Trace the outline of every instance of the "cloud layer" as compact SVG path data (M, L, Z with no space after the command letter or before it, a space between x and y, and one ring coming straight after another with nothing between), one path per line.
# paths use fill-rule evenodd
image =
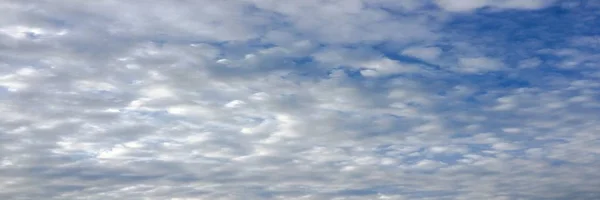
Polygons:
M93 1L64 0L54 1L4 0L0 5L0 104L0 199L87 199L513 199L600 199L600 67L600 29L596 28L600 6L596 1L438 0L316 0L294 1L257 0L189 1Z

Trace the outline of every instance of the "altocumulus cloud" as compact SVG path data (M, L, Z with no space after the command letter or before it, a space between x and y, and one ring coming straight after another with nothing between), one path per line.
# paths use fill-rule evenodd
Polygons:
M57 200L144 199L499 199L600 199L600 32L600 2L593 0L210 0L137 1L117 0L2 0L0 6L0 199L15 200L44 199Z

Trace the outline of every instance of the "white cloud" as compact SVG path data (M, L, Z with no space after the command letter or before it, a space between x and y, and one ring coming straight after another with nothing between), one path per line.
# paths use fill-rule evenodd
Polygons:
M474 9L480 8L488 5L488 0L470 0L462 1L442 0L436 0L437 5L446 10L451 11L459 12L462 11L470 11Z
M543 8L553 4L554 0L530 0L526 1L518 0L465 0L461 1L445 0L435 0L436 4L440 7L448 11L455 12L459 12L472 11L476 9L487 7L495 7L505 9L520 9L531 10Z
M550 1L467 1L315 0L282 2L273 0L140 2L120 1L29 1L7 0L0 3L0 98L0 199L398 199L577 199L571 192L595 192L600 184L597 172L600 149L597 140L599 102L597 76L597 52L584 45L591 39L577 36L555 44L555 50L537 45L560 37L522 27L502 9L519 9L519 17L531 17L528 10L542 8ZM468 12L484 7L493 8L503 20L495 21ZM502 38L509 35L516 38L532 35L540 36L517 44L506 44ZM488 22L503 29L472 33L468 31L484 27ZM534 21L552 29L568 23L546 23L539 19ZM571 19L576 12L566 12L564 18ZM445 11L464 12L455 15ZM435 9L433 3L446 10Z
M519 148L517 145L509 143L503 142L499 143L496 143L492 145L492 149L493 148L497 150L515 150Z
M368 69L360 71L366 71L364 75L369 76L382 76L398 74L407 73L414 73L420 71L419 66L412 64L404 64L397 61L386 58L368 61L367 61L359 65Z
M402 51L402 54L405 55L410 56L421 59L425 61L434 61L438 58L439 58L442 53L441 49L437 47L412 47Z
M526 59L519 62L519 67L524 68L532 68L539 67L542 63L541 59L537 58L528 58L530 59Z
M485 73L485 72L501 70L503 68L504 64L500 61L493 59L485 57L468 57L464 58L459 58L457 71L468 73Z

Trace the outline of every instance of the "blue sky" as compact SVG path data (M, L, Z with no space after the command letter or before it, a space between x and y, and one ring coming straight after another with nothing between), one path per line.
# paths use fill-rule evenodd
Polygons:
M0 129L0 199L141 199L195 200L200 199L489 199L596 199L600 198L600 41L600 2L589 0L322 0L132 1L110 0L86 2L76 0L40 1L5 0L0 3Z

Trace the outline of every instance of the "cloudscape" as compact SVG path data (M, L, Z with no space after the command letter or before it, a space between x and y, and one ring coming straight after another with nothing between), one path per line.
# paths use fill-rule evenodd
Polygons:
M325 200L384 199L535 200L600 199L600 1L594 0L142 0L1 0L0 5L0 162L0 200L246 200L277 199Z

